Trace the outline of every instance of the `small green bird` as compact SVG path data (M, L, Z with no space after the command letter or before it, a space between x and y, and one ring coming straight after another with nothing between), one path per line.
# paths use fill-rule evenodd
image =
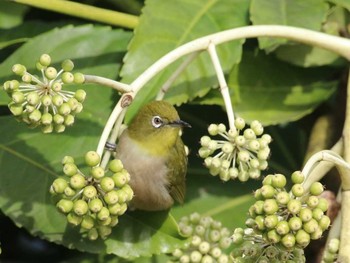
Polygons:
M187 168L187 157L184 145L180 136L180 132L183 127L191 127L189 124L181 120L175 108L170 104L164 101L153 101L143 107L134 118L127 129L123 131L119 139L116 150L116 157L122 161L124 166L128 171L130 175L130 185L134 192L134 197L131 204L134 208L143 210L156 211L169 209L175 201L183 204L185 192L185 179Z

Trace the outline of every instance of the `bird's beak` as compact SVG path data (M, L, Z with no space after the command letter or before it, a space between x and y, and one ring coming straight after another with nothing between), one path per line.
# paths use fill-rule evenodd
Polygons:
M179 127L183 128L181 127L191 128L191 125L188 123L179 119L180 120L177 120L167 123L171 126Z

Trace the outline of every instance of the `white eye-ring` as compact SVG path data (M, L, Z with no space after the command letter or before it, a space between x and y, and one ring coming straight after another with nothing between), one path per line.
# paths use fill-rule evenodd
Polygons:
M152 123L153 127L158 128L162 126L163 125L163 121L161 117L159 116L154 116L152 119Z

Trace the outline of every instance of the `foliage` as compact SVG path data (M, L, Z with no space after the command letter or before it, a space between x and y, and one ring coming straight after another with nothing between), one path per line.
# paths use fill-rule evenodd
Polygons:
M142 257L134 262L150 262L147 257L155 255L152 262L164 262L166 255L188 243L186 239L179 235L176 220L195 211L215 218L231 229L242 226L253 198L249 195L256 185L255 181L242 185L238 182L228 182L224 184L211 177L195 154L201 146L197 143L210 123L226 122L225 113L220 109L224 104L219 91L216 75L207 53L202 51L182 73L165 95L165 99L176 105L191 104L179 108L183 119L191 123L194 128L184 134L184 140L191 149L187 185L187 194L184 206L176 206L169 212L150 213L142 212L131 212L121 217L120 224L107 240L89 241L81 238L78 230L67 225L63 215L58 214L49 194L49 187L54 179L60 175L60 161L64 155L74 156L78 165L82 163L85 152L96 148L101 133L114 104L119 100L119 94L96 84L84 85L87 95L83 112L78 115L74 125L61 135L54 134L44 135L35 130L31 130L11 117L7 107L9 100L5 92L0 90L0 191L0 210L18 226L43 239L85 252L118 255L111 262ZM131 83L160 57L187 42L206 35L233 28L251 25L272 24L298 26L335 35L348 35L349 3L341 0L284 1L258 0L207 1L197 0L163 1L159 0L99 1L88 1L92 7L102 7L110 11L135 12L135 5L142 15L133 18L137 25L133 32L121 20L118 27L115 22L80 15L78 10L69 17L58 13L53 13L30 6L40 7L40 1L28 0L2 2L0 6L0 83L13 78L12 65L18 63L25 65L33 72L36 60L44 53L50 54L55 65L68 58L73 60L78 71ZM330 52L280 39L261 38L257 40L240 40L218 45L218 54L228 81L231 97L236 114L249 121L257 119L265 125L279 125L299 120L303 123L306 115L312 113L322 105L332 105L340 86L346 64L342 58ZM272 160L268 172L272 173L277 167L287 174L300 168L307 142L299 140L300 148L292 139L285 142L275 131L286 128L274 126L268 129L274 139L272 143ZM154 98L161 87L182 62L178 61L162 71L140 91L128 110L126 120L130 120L140 106ZM306 134L308 129L297 129L293 126L293 135ZM51 0L53 11L57 3L70 1ZM69 89L73 90L79 87L72 84ZM0 239L3 245L7 239ZM23 5L14 2L28 3Z

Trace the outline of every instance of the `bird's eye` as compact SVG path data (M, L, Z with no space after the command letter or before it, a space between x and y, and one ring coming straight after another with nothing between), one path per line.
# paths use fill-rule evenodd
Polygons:
M157 116L154 116L152 119L152 123L153 127L158 128L162 126L163 125L163 121L161 117Z

